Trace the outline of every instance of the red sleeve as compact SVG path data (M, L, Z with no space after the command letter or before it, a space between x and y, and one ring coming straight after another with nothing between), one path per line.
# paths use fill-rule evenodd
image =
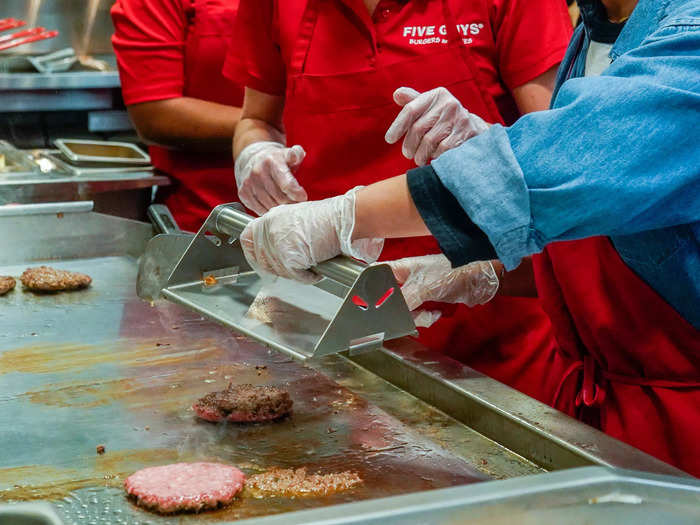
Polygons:
M118 63L124 101L127 105L182 96L184 88L184 57L187 16L183 1L189 4L189 0L117 0L111 11L115 31L112 41Z
M500 75L507 87L511 90L525 84L560 63L563 58L573 31L566 4L563 0L494 0L494 8L492 12L492 20L495 30Z
M286 69L279 45L279 35L278 14L275 0L240 0L234 32L237 45L230 47L223 69L224 76L241 85L272 95L283 95L286 87Z

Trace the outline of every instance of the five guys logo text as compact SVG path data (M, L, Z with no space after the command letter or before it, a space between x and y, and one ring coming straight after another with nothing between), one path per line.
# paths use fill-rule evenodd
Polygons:
M439 26L435 25L421 26L404 26L402 37L407 38L410 45L444 44L448 43L447 36L447 28L444 24ZM457 24L457 31L463 37L462 39L465 44L471 44L473 41L473 36L477 36L484 27L484 23L470 23L466 24Z

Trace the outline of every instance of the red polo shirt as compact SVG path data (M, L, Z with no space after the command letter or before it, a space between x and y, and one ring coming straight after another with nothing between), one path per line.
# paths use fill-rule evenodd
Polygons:
M448 0L464 42L470 47L477 64L490 84L486 87L496 101L506 121L511 122L518 116L510 92L557 65L562 59L572 33L571 23L565 3L561 0L488 0L478 1ZM444 45L445 23L441 0L381 0L371 17L362 0L335 0L321 3L321 11L314 33L305 68L307 74L322 74L358 71L367 67L371 51L371 34L376 39L379 52L378 59L386 64L433 52L435 47ZM306 0L241 0L236 25L241 44L229 53L224 69L224 75L254 89L271 94L282 95L285 91L287 69Z
M127 105L181 97L185 96L238 107L242 105L243 89L221 74L228 47L234 47L233 32L238 0L117 0L111 11L115 29L112 41L119 67L123 98ZM158 198L168 204L182 228L196 231L215 205L236 200L236 192L231 154L227 152L215 153L201 153L151 146L149 149L154 166L172 176L174 185L159 193Z

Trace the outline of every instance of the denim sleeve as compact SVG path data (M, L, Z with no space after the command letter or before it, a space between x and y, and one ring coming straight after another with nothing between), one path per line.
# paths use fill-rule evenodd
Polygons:
M454 268L476 260L488 260L496 258L496 253L485 234L475 225L464 211L457 200L443 185L430 165L407 171L407 182L411 196L426 225L437 240L442 252L450 261Z
M700 221L700 153L698 135L700 110L700 26L663 28L620 57L599 77L571 79L562 85L552 110L525 115L509 129L496 125L487 132L440 156L432 164L444 187L454 195L467 215L488 237L507 269L515 268L523 257L540 251L549 242L600 235L625 235Z

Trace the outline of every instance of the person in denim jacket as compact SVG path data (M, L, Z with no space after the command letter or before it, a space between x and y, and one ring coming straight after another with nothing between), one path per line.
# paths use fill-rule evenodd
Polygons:
M583 23L577 28L559 73L551 110L525 115L510 127L495 125L424 166L345 195L321 201L282 206L251 222L242 236L245 253L254 268L292 277L341 252L371 261L383 238L434 234L444 255L398 261L392 264L409 303L432 300L480 301L526 280L515 269L521 260L532 254L537 293L552 321L561 357L569 362L552 405L695 475L700 475L700 258L700 4L695 0L580 0ZM431 104L398 115L407 138L421 132L423 147L437 149L441 139L425 122L447 129L460 108L443 111ZM478 262L499 258L495 265Z

